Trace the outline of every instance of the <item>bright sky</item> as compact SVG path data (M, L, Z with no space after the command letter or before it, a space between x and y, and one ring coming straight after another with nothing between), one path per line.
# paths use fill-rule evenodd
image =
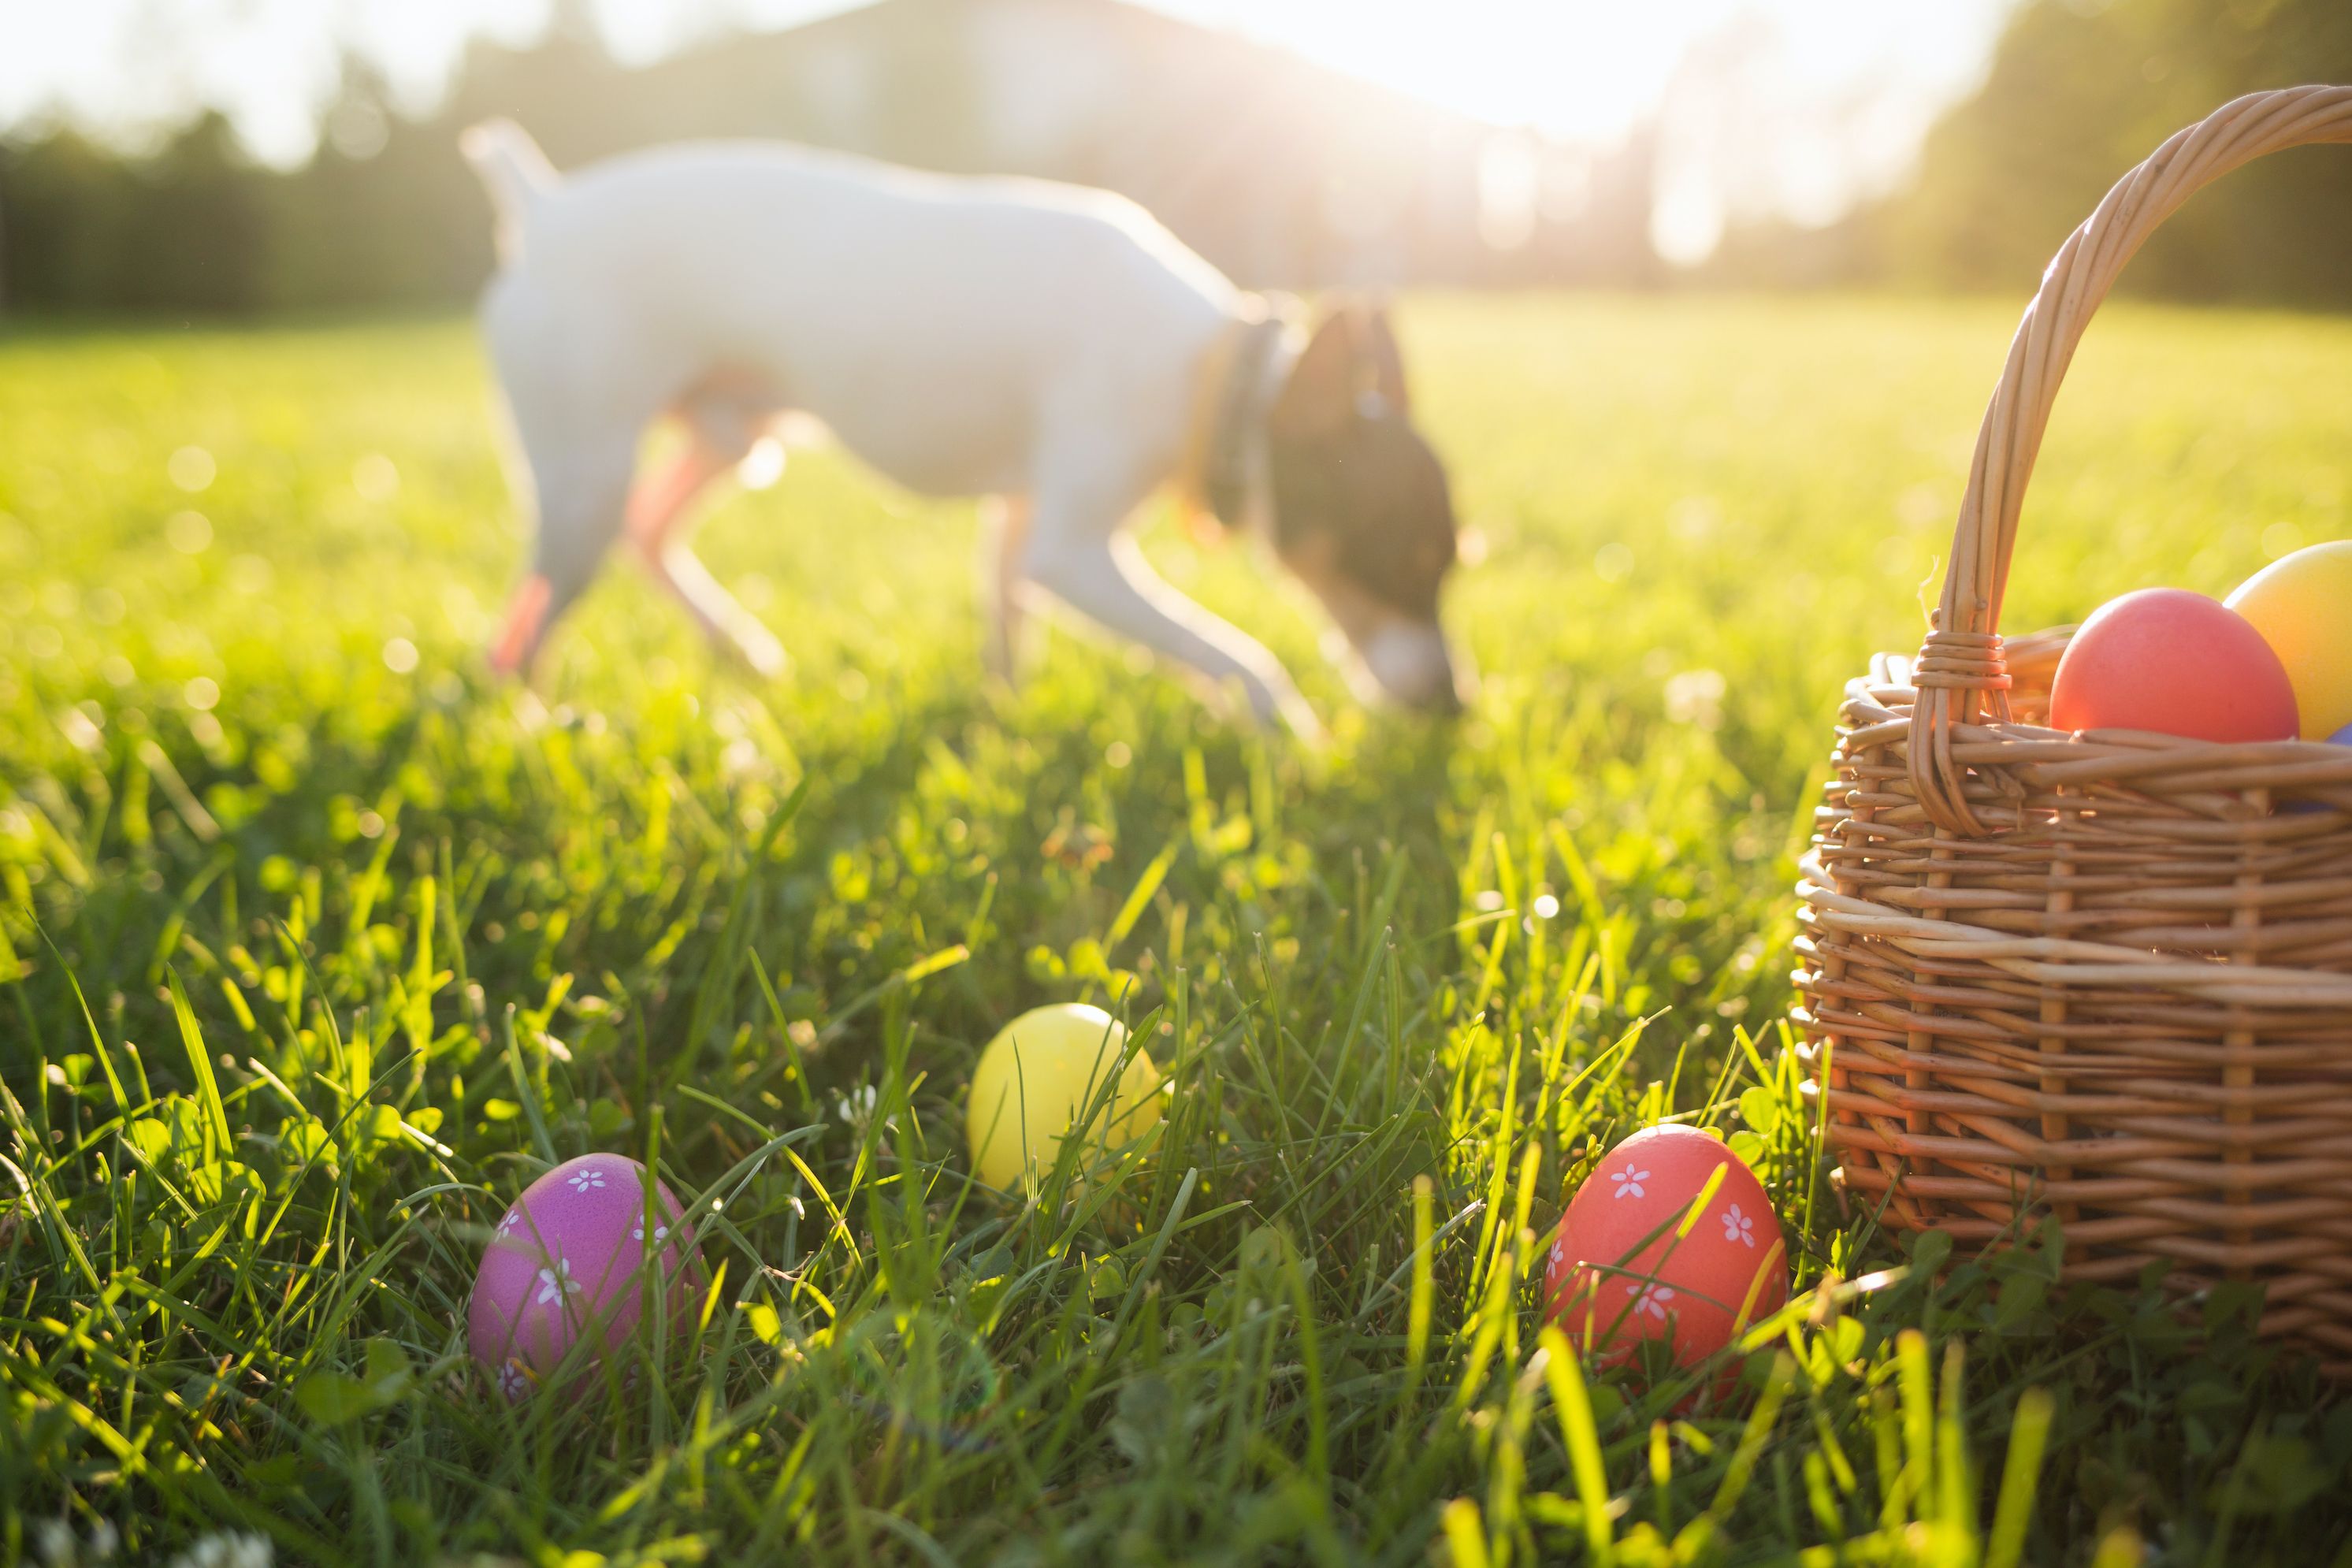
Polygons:
M1761 209L1819 221L1900 176L1937 113L1979 78L2009 0L1147 0L1156 8L1247 35L1486 120L1583 142L1612 141L1651 110L1664 110L1657 239L1671 256L1704 256L1727 216ZM249 146L272 162L298 162L313 145L317 108L334 88L340 51L349 47L376 61L411 107L428 107L470 35L523 44L546 26L555 0L0 0L0 126L58 107L83 122L135 133L210 102L227 110ZM649 58L733 21L776 26L843 7L842 0L587 0L608 40L625 58Z

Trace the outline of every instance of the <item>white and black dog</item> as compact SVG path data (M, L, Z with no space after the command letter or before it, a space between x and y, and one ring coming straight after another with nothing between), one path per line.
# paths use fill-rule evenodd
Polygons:
M1415 428L1394 339L1381 311L1346 307L1306 334L1227 280L1133 204L1108 194L1032 181L947 178L778 144L702 144L628 154L560 179L522 131L502 121L475 127L463 142L498 209L501 268L483 300L482 322L510 416L516 489L536 500L536 554L491 654L502 671L522 669L621 535L717 641L764 673L783 668L783 649L689 552L680 525L707 485L745 460L786 416L812 416L877 470L919 493L991 497L992 663L1009 674L1020 614L1033 584L1100 626L1173 658L1218 687L1238 681L1255 714L1311 731L1313 716L1271 653L1159 580L1124 531L1131 512L1158 488L1173 481L1202 511L1260 535L1326 605L1378 689L1415 706L1455 707L1470 680L1440 629L1438 591L1456 555L1455 523L1442 465ZM640 437L665 416L684 426L684 450L658 473L637 474Z

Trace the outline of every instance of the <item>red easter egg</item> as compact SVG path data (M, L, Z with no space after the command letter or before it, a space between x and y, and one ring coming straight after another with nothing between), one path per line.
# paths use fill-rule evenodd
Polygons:
M1756 1174L1725 1142L1693 1127L1664 1124L1640 1131L1613 1148L1575 1194L1560 1221L1547 1268L1549 1312L1580 1352L1612 1364L1629 1359L1643 1341L1667 1341L1678 1366L1692 1367L1723 1349L1754 1322L1785 1305L1790 1285L1784 1245L1774 1211Z
M2245 742L2294 739L2300 730L2294 689L2281 659L2249 621L2214 599L2182 589L2139 590L2112 600L2093 614L2069 641L2054 677L2050 707L2050 725L2070 731L2113 729L2151 731L2219 742Z

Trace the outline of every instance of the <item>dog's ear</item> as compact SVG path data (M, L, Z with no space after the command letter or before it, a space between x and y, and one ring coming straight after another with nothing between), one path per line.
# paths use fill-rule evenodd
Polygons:
M1363 339L1371 387L1397 417L1409 418L1411 414L1410 397L1401 352L1385 307L1375 307L1365 313L1363 320Z
M1353 307L1342 307L1326 313L1293 367L1271 412L1271 424L1277 434L1289 438L1312 439L1335 434L1355 416L1361 366L1358 313Z

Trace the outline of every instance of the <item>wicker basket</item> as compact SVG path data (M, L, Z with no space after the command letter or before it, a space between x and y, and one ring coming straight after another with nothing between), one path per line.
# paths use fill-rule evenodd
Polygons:
M1980 432L1937 612L1917 658L1883 655L1846 690L1832 781L1803 869L1799 1024L1816 1085L1826 1076L1830 1133L1853 1197L1900 1229L1945 1228L1966 1248L2016 1235L2021 1216L2054 1211L2065 1224L2067 1271L2083 1279L2124 1280L2159 1258L2187 1289L2240 1279L2266 1286L2263 1330L2316 1351L2331 1373L2352 1376L2352 749L2309 742L2221 745L2130 731L2066 732L2045 727L2049 683L2069 628L2005 643L1996 635L2021 505L2060 381L2093 311L2143 239L2201 185L2260 155L2306 142L2352 142L2352 87L2313 87L2247 96L2172 138L2115 187L2058 253L2018 331Z

